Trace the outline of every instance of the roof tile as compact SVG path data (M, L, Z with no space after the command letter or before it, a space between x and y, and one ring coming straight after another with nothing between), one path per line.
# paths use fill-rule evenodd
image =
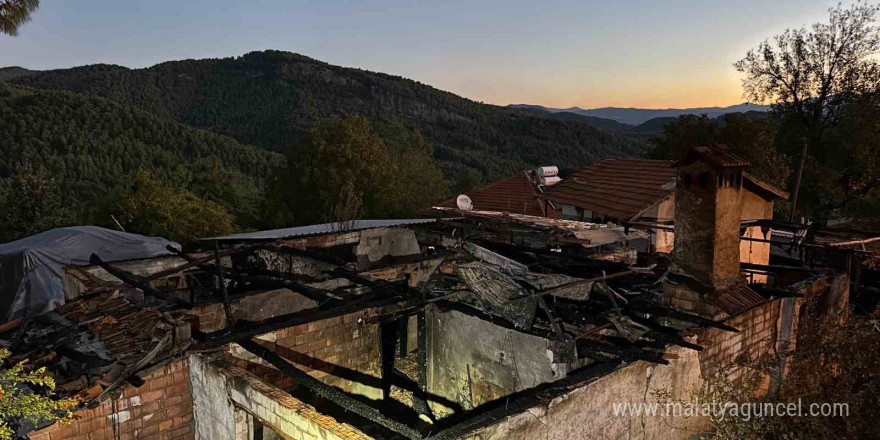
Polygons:
M664 188L668 183L673 182L676 174L673 161L663 161L620 158L599 161L574 173L547 191L544 196L549 200L582 208L616 218L625 220L633 217L674 192L674 188Z

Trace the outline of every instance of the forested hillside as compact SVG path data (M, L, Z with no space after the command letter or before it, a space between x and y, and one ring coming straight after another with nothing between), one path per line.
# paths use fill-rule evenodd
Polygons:
M532 165L553 164L565 167L577 167L606 156L642 156L649 147L642 137L598 129L581 122L550 119L527 111L482 104L400 77L332 65L288 52L268 51L251 53L235 58L167 62L145 69L130 69L118 66L98 65L36 73L11 80L32 87L68 90L131 104L152 113L229 136L243 143L256 145L269 150L280 151L292 144L317 123L333 116L358 113L368 117L379 135L391 139L401 127L420 132L449 179L466 177L471 181L492 181Z
M17 175L39 168L43 170L36 174L50 178L59 193L60 209L65 215L61 222L106 223L109 219L93 219L100 208L130 186L139 170L147 171L160 182L189 189L203 199L219 203L235 215L239 227L253 226L268 176L285 161L282 155L240 143L228 137L159 117L127 104L68 92L33 89L0 82L0 196L7 196L21 178L29 188L43 184L27 181L34 176Z

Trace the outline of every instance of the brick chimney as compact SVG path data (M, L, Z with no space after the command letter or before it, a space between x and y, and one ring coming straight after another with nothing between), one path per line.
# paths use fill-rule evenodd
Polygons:
M743 179L743 169L749 164L745 160L732 154L728 145L713 145L692 148L677 164L677 177L675 195L675 227L674 262L678 269L710 286L722 288L738 277L740 269L740 240L741 198Z

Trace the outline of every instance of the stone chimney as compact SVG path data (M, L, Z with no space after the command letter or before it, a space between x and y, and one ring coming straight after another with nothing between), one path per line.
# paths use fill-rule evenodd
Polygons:
M745 160L732 154L727 145L698 146L689 151L677 164L677 177L675 195L675 237L673 262L678 269L712 287L721 288L738 278L740 267L740 240L741 198L743 179L743 169L749 164Z

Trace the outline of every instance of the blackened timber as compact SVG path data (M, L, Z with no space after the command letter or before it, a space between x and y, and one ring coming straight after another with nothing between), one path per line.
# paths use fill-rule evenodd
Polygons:
M699 345L691 343L683 339L679 334L666 332L656 329L652 329L645 334L644 337L650 338L670 344L679 346L697 351L701 351L705 348Z
M547 338L553 331L542 332L531 329L520 328L511 322L503 318L489 314L466 304L454 301L444 300L436 301L436 305L442 309L453 310L462 313L466 315L475 317L499 326L522 333L543 338Z
M545 313L549 321L551 327L554 332L559 340L564 340L566 335L563 332L558 320L553 312L544 299L543 295L537 295L538 303Z
M393 383L394 371L394 363L398 339L399 339L398 328L396 322L386 322L379 325L380 349L381 385L383 400L383 412L387 412L387 404L391 399L391 388Z
M633 359L641 360L653 363L664 364L668 364L668 361L662 359L662 353L633 347L618 346L618 345L601 342L587 338L583 338L576 341L577 347L579 352L583 349L590 352L596 352L613 354Z
M400 336L399 341L399 358L405 358L409 352L408 341L408 337L409 321L408 317L402 318L397 320L398 332Z
M739 330L728 325L694 314L689 313L666 307L651 304L635 302L632 302L627 305L627 309L640 312L667 317L673 319L692 323L702 327L711 327L731 332L738 333Z
M304 353L300 353L279 345L275 352L287 360L307 367L314 370L321 371L333 376L369 387L376 388L382 388L382 379L371 375L317 358ZM391 376L393 385L410 392L415 396L435 402L457 411L463 410L459 404L444 397L429 393L422 389L416 382L394 369Z
M220 271L224 277L240 281L248 282L262 288L287 288L318 302L330 299L338 300L340 297L325 290L319 289L291 280L287 280L259 277L254 277L227 273L220 268ZM180 251L175 250L180 257L195 263L200 268L207 271L217 270L214 266L205 262L200 263L196 263L196 259Z
M688 342L681 337L680 331L674 328L661 325L652 320L640 317L630 313L627 316L635 322L643 325L651 329L642 336L667 343L699 351L703 350L702 346Z
M454 414L439 421L437 425L440 429L437 433L429 437L430 440L447 440L456 439L476 430L489 426L512 415L518 414L538 405L544 404L556 397L563 395L596 379L612 372L625 362L632 360L624 357L619 357L603 362L596 362L571 372L564 378L557 381L543 384L485 403L467 412Z
M227 328L235 324L235 319L232 313L227 289L226 285L226 281L223 276L221 259L218 242L214 240L214 251L216 275L219 284L226 322Z
M192 304L188 301L155 289L147 282L141 282L135 275L104 262L97 254L91 254L89 261L92 264L99 266L112 275L120 280L124 283L139 289L147 295L163 300L167 302L179 304L187 308L191 308Z
M418 387L422 394L427 393L427 329L426 312L423 310L417 314L417 358L418 376L417 381ZM426 414L433 420L433 415L430 408L422 398L414 393L413 405L415 410L421 414Z
M441 295L426 299L421 301L412 301L409 303L414 305L387 313L365 318L363 323L370 324L401 320L410 316L416 315L422 311L426 305L448 299L457 296L463 292L461 291L454 291L444 293Z
M317 288L292 280L281 279L269 277L257 276L232 276L231 278L237 281L247 283L252 287L277 289L275 288L285 288L301 294L306 297L320 303L324 301L333 300L342 300L343 297L322 289Z
M187 269L209 262L216 258L212 254L198 259L188 259L184 258L187 262L178 266L173 267L150 275L144 278L147 281L152 281L176 274ZM265 246L265 244L261 244L257 246L249 246L237 248L231 248L220 252L220 255L223 257L255 249L259 247ZM182 252L178 249L169 245L165 248L179 257Z
M347 410L351 411L388 429L413 440L419 440L424 438L421 432L383 414L376 408L312 377L288 362L269 349L250 339L246 339L238 342L244 349L259 357L272 365L295 380L297 385L305 387L319 396L333 402Z
M206 335L205 341L193 346L191 350L203 350L218 347L231 342L235 342L285 328L337 317L376 307L382 307L404 301L404 299L398 296L377 297L371 297L343 303L338 306L326 309L318 309L314 308L274 317L259 324L242 329L238 328L227 334L223 330ZM245 323L240 320L237 327Z

